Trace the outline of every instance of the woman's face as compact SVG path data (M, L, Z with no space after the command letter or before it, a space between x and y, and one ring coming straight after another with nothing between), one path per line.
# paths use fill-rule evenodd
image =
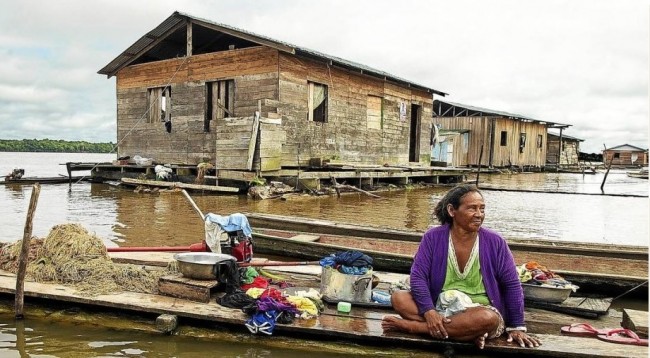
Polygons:
M470 192L461 197L460 204L458 209L453 208L453 205L449 204L447 208L449 214L453 219L453 225L472 232L478 231L483 222L485 215L485 204L482 196L477 192Z

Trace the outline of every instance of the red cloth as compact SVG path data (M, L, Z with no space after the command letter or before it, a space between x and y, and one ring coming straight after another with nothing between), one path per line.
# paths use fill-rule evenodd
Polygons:
M255 277L252 283L243 285L241 287L242 290L246 291L251 288L261 288L265 289L268 287L269 283L266 279L260 276L256 276L258 277Z

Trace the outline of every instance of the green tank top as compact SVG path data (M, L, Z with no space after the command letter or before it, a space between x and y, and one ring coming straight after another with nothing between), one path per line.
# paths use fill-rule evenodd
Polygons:
M489 305L490 303L482 280L482 276L480 270L480 263L478 257L478 247L479 237L475 242L473 249L464 271L461 273L457 263L456 256L451 239L449 237L449 247L445 281L443 287L443 291L452 290L458 290L468 295L474 303L478 303L484 305Z

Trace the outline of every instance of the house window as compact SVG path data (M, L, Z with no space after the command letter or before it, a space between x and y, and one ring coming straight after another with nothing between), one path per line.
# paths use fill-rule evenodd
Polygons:
M168 122L171 123L171 87L159 87L157 88L150 88L147 93L148 97L148 108L149 110L148 123Z
M381 130L383 127L383 116L382 101L382 97L375 96L369 95L367 98L367 129L377 129Z
M309 109L308 117L309 121L320 122L327 122L327 118L328 92L327 87L328 86L312 82L308 82L308 89L309 93L308 102L308 111Z
M506 146L507 144L507 131L501 131L500 145L502 146Z
M537 138L537 146L538 148L542 148L543 144L543 137L542 135L538 135Z
M234 80L220 80L222 81L206 82L206 109L204 125L204 132L210 132L210 120L221 119L230 117L234 117Z
M620 153L614 153L614 159L620 159Z
M519 149L520 153L523 153L523 151L526 145L526 133L520 133L520 138Z

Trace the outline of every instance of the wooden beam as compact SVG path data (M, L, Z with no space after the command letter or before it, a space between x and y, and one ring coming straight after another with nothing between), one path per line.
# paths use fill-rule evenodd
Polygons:
M192 33L193 29L191 20L190 22L189 20L187 23L186 38L187 36L186 51L186 56L188 57L192 56L192 45L193 47L192 40Z
M253 160L258 136L259 128L259 111L257 116L256 114L253 124L248 150L247 167L248 170L252 170Z
M245 33L232 29L224 27L214 24L194 19L193 22L194 22L204 27L224 33L239 38L272 48L285 52L292 54L295 54L295 50L293 47L282 44L275 41L270 40L266 39L250 34Z
M152 43L145 47L130 59L117 68L113 71L108 74L109 78L113 76L123 68L126 67L145 53L157 45L161 42L168 36L179 29L185 26L185 22L181 21L178 24L171 28L160 36L154 41Z

